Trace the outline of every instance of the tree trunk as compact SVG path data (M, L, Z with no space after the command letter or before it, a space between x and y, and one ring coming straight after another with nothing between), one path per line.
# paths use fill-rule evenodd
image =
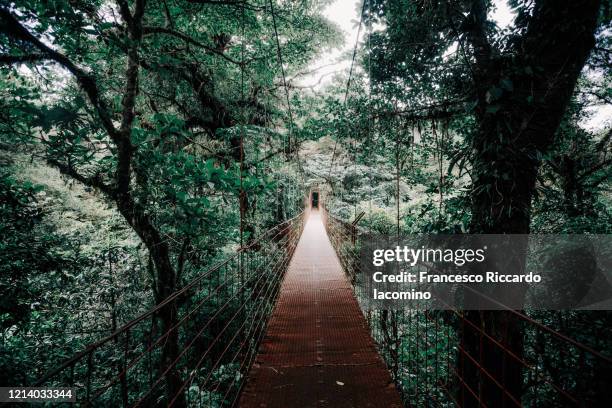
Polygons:
M485 34L483 15L484 1L477 0L472 12L476 27L470 34L476 60L475 81L478 98L476 113L479 128L473 140L473 176L471 233L486 234L529 234L531 205L542 156L551 145L582 68L594 43L594 34L600 1L544 0L536 2L527 31L519 43L513 60L491 54ZM511 399L521 400L522 368L517 360L466 325L461 333L463 347L482 367L476 367L464 357L461 369L465 376L463 395L472 395L465 387L469 386L489 407L508 407L516 405ZM521 322L512 312L486 311L466 312L466 318L486 333L500 342L510 351L519 357L523 355L523 334ZM527 239L515 247L514 266L521 272L524 268ZM518 287L515 293L498 292L494 295L500 300L507 296L524 296L525 288ZM478 406L476 397L468 397L464 406ZM499 382L505 391L491 380L490 376Z
M120 212L145 244L148 249L157 273L156 302L160 303L177 290L176 273L171 263L170 250L168 243L164 240L147 215L128 195L119 195L116 201ZM177 395L182 382L175 366L179 352L179 335L178 330L173 330L164 343L162 351L161 373L168 371L165 375L167 403ZM163 333L168 332L177 322L178 304L176 300L160 310L159 317ZM182 391L174 405L178 407L185 406L185 400Z

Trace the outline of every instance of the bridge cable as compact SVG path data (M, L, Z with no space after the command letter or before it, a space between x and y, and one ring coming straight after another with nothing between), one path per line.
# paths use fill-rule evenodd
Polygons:
M240 97L241 103L240 133L239 154L240 159L239 168L240 187L239 196L239 210L240 220L239 233L240 247L244 247L244 219L248 197L245 192L243 183L244 161L244 127L246 122L245 115L245 106L246 108L244 87L245 81L245 11L244 2L243 0L241 10L241 61L240 65L241 83ZM243 252L241 252L239 260L239 270L241 285L244 281L243 261Z
M287 154L289 155L292 150L292 138L294 126L294 122L286 76L283 60L281 47L278 33L278 29L276 21L276 14L274 8L273 1L269 0L270 12L272 19L274 32L276 43L276 47L278 62L280 66L281 70L283 84L289 117L290 123L289 131L287 139ZM296 146L296 154L298 169L301 179L302 186L304 186L304 180L303 169L299 153L299 144L296 140L295 144Z
M363 17L366 6L366 0L363 0L360 15L360 19L354 47L349 72L349 76L347 82L344 96L343 105L346 107L352 76L355 61L358 47L360 34L363 21ZM336 139L334 146L329 170L328 175L328 179L331 179L331 171L332 173L338 142Z
M368 164L370 169L369 174L369 201L368 209L370 226L372 222L372 198L373 194L372 181L372 162L373 142L372 121L372 117L368 113L367 120L367 130L368 150L367 148ZM372 25L371 0L368 0L368 18L366 23L367 25L367 55L368 59L367 63L368 77L368 101L372 109L372 86L371 63L371 58L372 52L371 47Z

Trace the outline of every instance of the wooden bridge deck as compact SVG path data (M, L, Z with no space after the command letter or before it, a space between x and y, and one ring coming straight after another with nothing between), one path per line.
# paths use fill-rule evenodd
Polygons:
M344 272L327 235L318 211L313 211L306 223L301 237L281 287L281 291L265 336L241 397L240 407L298 408L307 407L401 407L400 397L385 365L375 348L363 315L353 294L351 285Z

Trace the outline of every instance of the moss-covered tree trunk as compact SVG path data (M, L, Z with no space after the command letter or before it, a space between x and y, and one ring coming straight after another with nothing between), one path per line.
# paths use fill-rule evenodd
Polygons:
M486 32L486 1L475 0L471 11L468 36L474 51L474 81L476 85L478 129L473 141L473 157L472 222L469 232L483 234L529 234L531 203L535 192L537 176L543 156L551 145L575 86L580 72L594 44L594 36L599 8L599 1L546 0L536 1L527 30L517 43L512 56L497 55L489 44ZM461 334L464 351L476 359L478 364L461 358L465 382L462 392L467 406L478 406L478 399L490 406L507 407L516 405L511 399L521 400L522 378L522 364L509 353L521 358L523 354L523 333L521 321L511 312L485 312L473 311L465 314L467 319L504 345L506 352L466 324ZM527 241L525 238L512 256L514 267L521 271L524 266ZM517 287L514 293L502 292L495 294L498 299L524 297L525 287ZM493 381L492 376L505 390Z

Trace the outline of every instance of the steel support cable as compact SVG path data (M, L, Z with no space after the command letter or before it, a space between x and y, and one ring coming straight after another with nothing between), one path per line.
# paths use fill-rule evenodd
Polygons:
M271 261L266 264L260 265L260 267L262 267L267 270L269 269L270 264L274 264L274 266L269 270L275 271L279 264L279 261L286 262L286 260L289 256L288 252L285 256L280 256L276 257L276 259ZM262 280L263 276L256 282L256 284L260 282ZM288 237L288 243L290 238L289 239ZM279 253L278 251L277 254ZM283 274L278 274L281 275Z
M303 222L299 228L292 231L294 235L291 241L292 243L292 247L289 254L285 261L285 265L282 266L281 269L288 267L290 261L297 246L297 244L301 236L303 229ZM246 358L241 364L239 369L242 370L246 366L250 366L253 362L256 357L256 353L251 353L251 355L247 362ZM234 379L228 388L222 399L222 403L226 401L230 391L237 379L235 376ZM262 326L258 339L256 339L255 344L259 344L263 337L265 333ZM239 392L235 394L230 406L234 406L236 401L239 396ZM267 323L262 320L258 325L262 325ZM278 294L279 287L275 296L273 300L274 302Z
M170 296L153 308L145 312L138 317L127 323L108 336L87 346L84 350L76 354L55 369L45 375L34 383L35 386L40 385L47 380L53 377L66 368L74 364L87 355L93 352L102 346L138 324L158 312L180 296L192 288L198 283L207 277L211 276L215 272L219 270L231 261L234 258L232 257L216 265L193 280L187 285Z
M473 328L473 330L483 335L499 348L526 368L533 372L537 372L537 367L534 367L528 362L506 347L501 343L476 325L468 319L467 319L455 309L450 309L462 322L467 323ZM546 377L539 373L538 378L542 380L566 398L575 403L579 403L576 399Z
M247 303L242 303L240 307L233 315L230 320L226 322L227 324L222 327L222 329L211 343L190 374L187 381L182 384L178 392L168 406L172 406L176 400L186 387L187 383L192 381L197 371L204 360L206 356L213 348L213 347L221 337L221 336L228 328L230 323L232 323L245 307ZM140 401L139 403L134 406L140 406Z
M265 332L263 327L268 323L263 319L259 319L256 325L254 333L259 333L259 337L255 340L254 344L259 344ZM256 353L250 353L250 356L242 361L238 370L241 371L246 367L250 366L254 360ZM228 387L226 392L223 396L222 403L225 402L231 389L232 389L238 378L236 375ZM243 341L232 359L228 364L233 364L237 357L245 346L248 341ZM239 392L236 392L234 398L231 407L239 395ZM248 329L251 330L256 319L251 319L251 327ZM213 391L215 393L218 389L220 384L219 382ZM278 288L274 290L278 291ZM239 387L242 388L242 385ZM279 282L280 285L280 279Z
M263 329L263 325L265 324L265 319L251 319L247 320L245 319L230 341L228 343L226 347L215 363L210 369L208 375L202 383L200 389L204 388L212 376L214 371L220 362L222 358L227 352L239 333L249 320L250 322L250 326L247 333L251 332L255 324L255 333L259 332L260 328ZM269 300L268 296L270 296L274 291L278 289L282 279L281 266L278 270L272 269L271 270L270 274L274 276L274 280L268 281L269 283L266 288L266 291L262 299ZM244 347L247 342L243 340L238 348L229 364L233 363ZM262 301L257 307L255 315L263 308L267 306L267 301ZM234 384L236 377L234 379L228 388L228 392ZM219 386L219 383L216 388L211 392L216 392ZM245 340L249 338L249 336L245 336Z
M298 228L292 231L293 237L292 236L288 242L290 242L290 247L284 260L281 266L281 270L285 270L289 265L297 247L299 241L302 235L303 228L303 224L300 224L300 228ZM273 303L278 296L278 290L273 300ZM263 333L261 333L259 338L263 338ZM279 289L280 291L280 286Z
M255 339L254 344L258 344L262 340L265 333L264 324L267 325L267 321L260 319L258 323L257 322L256 332L259 331L259 337ZM256 356L256 353L251 353L251 356L247 359L243 360L238 370L242 371L244 367L250 366L253 362ZM231 389L238 378L235 376L223 397L222 402L225 402ZM231 364L233 363L238 354L242 349L247 342L243 342L240 348L230 363ZM239 393L235 393L231 406L234 406L235 400L239 397ZM281 269L287 266L289 262L291 257L289 257L285 264ZM272 301L274 303L278 294L279 287L276 295ZM219 388L217 386L214 391L215 391Z
M226 286L230 282L226 279L220 284L215 287L213 291L209 291L208 296L199 301L181 320L163 334L153 343L149 347L149 348L133 359L115 379L111 381L99 390L93 398L94 399L100 396L109 388L117 382L122 376L126 375L128 370L133 367L134 367L137 362L148 353L152 351L159 343L186 321L204 304L211 299L213 295L217 294L222 287ZM279 236L280 232L275 236Z
M229 350L231 346L248 321L250 321L251 325L246 333L251 333L251 330L256 319L245 319L240 326L235 332L231 340L227 344L224 350L219 356L212 367L209 369L209 373L199 388L200 390L205 389L206 385L211 378L215 370L225 355ZM231 360L228 364L233 364L233 363L244 347L247 342L243 341ZM266 290L266 297L270 291L279 284L280 280L276 281L272 281L273 284L269 284ZM257 314L266 303L262 301L255 311ZM236 379L234 375L234 379L228 388L227 393L231 390ZM259 330L260 324L264 322L261 318L255 329ZM196 379L194 375L187 383L191 383ZM220 384L218 384L216 388L210 391L212 392L216 392ZM240 365L239 371L243 369L243 364ZM174 400L168 405L172 407ZM248 340L249 336L244 335Z
M592 348L545 325L517 310L515 310L483 293L482 293L467 285L463 284L458 284L473 293L482 297L486 300L491 302L502 309L537 327L562 340L569 343L582 350L612 365L612 358L599 352ZM418 262L418 264L438 273L443 273L431 265L423 262Z
M443 384L438 381L436 381L442 388L445 393L455 402L451 392ZM437 350L437 344L431 342L425 335L425 340L424 340L427 344L428 349L434 348L433 349ZM438 399L438 398L433 392L427 391L426 395L435 400L438 404L438 405L442 405ZM401 379L399 382L399 386L401 387ZM428 368L426 363L426 373ZM436 359L437 357L437 352L436 354Z
M438 379L437 383L442 389L447 396L452 400L455 405L455 406L459 407L461 406L453 394L448 388L442 381ZM433 393L429 394L429 395L433 396ZM447 372L449 371L451 370L447 370Z
M571 338L545 325L517 310L512 309L496 300L464 284L462 284L463 287L493 303L500 307L504 310L511 313L533 325L564 341L569 343L582 350L612 365L612 358L599 352L594 349ZM419 265L438 273L443 273L430 264L422 262L418 262ZM344 222L337 219L333 216L329 214L328 217L340 223Z
M216 337L210 344L206 351L201 355L195 367L191 370L191 374L187 380L183 383L174 399L168 405L172 406L180 394L184 390L186 386L194 380L198 369L204 361L210 351L230 325L247 305L247 302L242 302L240 307L226 323ZM247 321L246 319L236 332L234 336L220 357L216 362L215 365L216 366L231 344L242 328ZM268 276L265 274L261 274L255 283L258 283ZM206 380L206 383L211 376L214 370L214 366L210 371ZM280 281L280 279L277 281L267 281L265 282L275 283ZM270 287L275 286L270 284L266 290L269 291ZM188 348L194 343L192 342L185 348ZM270 269L271 271L275 269ZM163 376L159 378L163 378Z
M272 19L274 32L276 43L277 58L281 69L283 85L285 91L285 95L290 124L287 141L287 153L290 154L292 150L292 146L291 142L294 128L295 127L294 122L293 113L290 100L289 91L286 79L286 75L282 55L282 53L276 20L276 15L273 4L273 0L269 0L270 12ZM300 144L296 139L295 146L296 156L297 160L298 172L300 175L302 189L305 187L304 172L299 152Z
M226 279L220 284L215 287L213 291L209 292L208 296L204 298L190 311L178 322L174 326L169 329L161 336L157 340L145 353L150 351L173 331L177 328L202 306L205 302L211 299L214 294L218 294L219 290L230 282ZM288 227L276 233L271 239L272 240L287 230ZM137 362L136 359L132 362ZM125 374L125 372L121 374L119 375Z
M121 377L126 375L128 371L132 368L146 355L152 351L166 338L175 330L190 318L203 305L210 300L211 300L214 295L217 295L220 289L227 285L230 281L226 279L220 284L216 286L213 290L208 293L208 295L198 302L194 308L190 311L173 326L164 333L144 351L134 358L126 366L121 373L120 373L112 380L95 393L92 399L94 400L102 395L115 384L119 381Z
M239 166L239 214L240 218L239 223L239 239L241 249L244 245L244 217L247 204L242 201L249 201L244 190L243 182L244 160L244 128L246 120L245 117L245 109L246 105L245 100L244 84L245 64L245 0L243 0L241 6L241 27L242 31L241 36L241 62L240 67L241 79L240 77L241 85L241 122L240 126L239 157L240 161ZM243 273L243 253L241 253L239 259L239 271L241 282L244 278Z
M223 356L229 351L230 347L234 342L243 328L247 324L247 320L244 320L240 326L235 332L231 339L228 341L226 346L220 356L209 370L209 373L205 379L203 383L199 389L205 389L205 387L220 363ZM232 364L237 356L239 355L242 350L242 345L236 352L233 359L231 360L229 364ZM220 384L219 382L215 388L209 392L213 393L217 391ZM170 402L169 407L173 407L176 397ZM228 392L233 386L233 381L231 385L228 389ZM254 319L251 319L251 324L253 324ZM195 380L195 376L191 381Z
M238 292L235 294L219 309L215 313L198 332L187 345L176 359L172 363L166 371L160 375L155 382L144 396L140 398L138 402L133 406L139 406L163 380L165 375L169 370L177 365L181 358L182 358L195 342L220 314L236 297L240 292L241 294L243 289L248 284L246 283L240 287ZM223 333L227 327L240 312L247 303L242 303L242 307L237 310L232 319L223 329ZM216 342L216 341L213 341L209 348L210 351Z
M448 388L439 380L438 379L438 383L442 388L446 395L448 395L453 402L458 406L460 405ZM427 344L425 344L428 348L432 348L433 344L427 338L423 341ZM461 382L462 380L458 373L454 372L453 373ZM436 397L431 393L430 393L426 395L433 398L437 401L438 401ZM418 350L414 350L417 354L418 356ZM450 365L447 367L451 368ZM436 348L438 347L433 347L434 348L438 349ZM481 405L484 406L484 404Z
M264 286L266 290L263 297L259 297L255 302L257 304L260 298L264 300L258 303L260 304L254 309L255 314L259 313L262 307L267 304L270 300L268 297L271 288L277 287L280 282L282 275L281 271L285 264L287 256L281 256L265 265L262 265L263 269L268 270L268 275L279 275L274 278L277 280L267 280L263 281L269 286ZM257 283L262 281L260 276L260 278ZM271 266L269 265L274 264Z
M476 331L489 340L501 350L517 361L526 368L536 373L537 378L543 381L565 398L575 403L579 402L573 396L543 375L529 363L518 356L497 340L467 319L456 310L451 308L452 312L456 314L461 321L466 322ZM566 342L608 363L612 363L611 359L607 356L541 323L518 311L505 307L506 310L513 313L534 326L558 338L558 340ZM483 367L479 366L474 357L460 346L460 351L471 361L478 366L479 370L489 378L507 395L512 399L513 403L520 406L520 403L502 387L498 380L489 372ZM447 367L451 369L453 373L465 386L468 391L477 399L478 399L474 392L463 380L460 374L450 365L450 361L447 360ZM489 300L502 307L506 306L484 295ZM421 265L435 271L436 269L426 263ZM426 311L425 316L429 321L433 321ZM330 218L340 224L342 221ZM427 339L425 341L429 347L431 344ZM338 242L334 240L335 247L338 247Z
M472 361L474 365L489 378L490 378L499 389L510 398L515 405L522 408L522 405L496 378L484 367L467 351L460 345L458 345L458 349ZM426 309L423 314L427 319L427 321L433 321ZM428 349L432 348L432 344L425 336L426 345Z
M228 265L233 260L238 256L241 251L245 251L258 244L266 238L273 239L288 229L303 214L301 213L296 216L277 225L264 232L248 245L237 250L236 253L227 259L218 263L205 271L191 281L182 288L176 291L154 307L143 313L134 319L128 322L104 338L91 344L84 349L65 361L57 367L46 374L35 382L34 386L40 385L52 378L64 370L71 367L83 358L89 355L104 345L122 334L146 319L153 316L169 304L195 287L196 285ZM277 232L271 238L270 235L275 232ZM283 225L285 227L279 230Z
M519 357L505 346L491 336L466 318L450 305L443 300L440 299L445 305L449 307L452 312L455 313L462 322L467 323L478 333L490 340L494 344L502 351L510 356L531 371L538 371L534 367L525 360ZM463 355L464 355L475 364L479 371L483 373L494 382L497 387L513 401L517 406L521 406L520 402L513 396L496 380L492 374L478 363L472 355L461 346L457 346ZM542 380L566 398L574 403L579 403L576 399L549 379L540 374L538 378ZM457 371L453 369L453 373L463 382L462 378ZM424 314L429 321L433 321L426 310ZM426 346L431 348L431 343L425 338ZM447 363L447 367L452 368L448 362Z
M213 297L211 296L218 294L219 290L228 284L230 281L226 279L222 283L218 285L211 291L209 291L208 295L201 300L177 323L163 334L144 351L128 363L123 371L106 385L96 392L92 399L96 399L111 387L119 381L121 377L126 375L129 370L136 365L136 363L148 353L152 351L164 339L191 317L198 309ZM273 239L287 230L283 229L270 239Z
M346 86L343 103L344 107L346 107L352 76L354 64L356 57L359 41L365 8L366 6L366 0L362 0L362 5L359 24L354 47L349 71L349 75ZM331 173L333 169L334 161L338 144L338 140L336 140L334 146L328 174L328 179L331 178Z
M237 298L238 294L241 294L243 290L250 282L250 280L240 286L237 292L230 297L215 313L206 323L183 349L183 350L179 355L158 378L145 395L139 399L139 400L134 406L140 405L151 393L154 388L162 381L169 370L175 366L202 334L219 315L231 302L233 300ZM246 306L246 302L242 302L242 306L238 310L230 322L227 322L223 330L225 330L241 310ZM259 283L265 275L261 275L255 283ZM195 372L199 366L197 366L193 371ZM209 349L209 351L212 347L212 343ZM252 277L256 279L256 276Z
M481 399L471 387L467 384L463 378L457 371L454 367L451 366L450 368L452 372L455 376L461 383L478 402L480 404L477 406L486 408L488 407Z
M127 367L107 385L97 392L92 399L96 399L106 392L118 379L127 374L127 372L130 368L134 367L137 362L148 353L152 351L156 345L178 327L178 324L168 330L153 344L145 351L132 360L131 364ZM147 395L163 380L164 375L168 373L170 369L174 368L184 353L181 353L173 364L171 364L161 377L152 385L151 385ZM218 294L218 289L229 283L234 283L228 277L226 272L223 283L218 285L216 289L206 298L197 305L198 308L206 301L211 299L213 293ZM225 305L223 306L208 320L206 327L212 323L220 312L225 309ZM184 351L191 347L190 343ZM234 300L235 295L230 298L230 300ZM195 309L188 313L190 314L196 311ZM181 321L186 321L186 315Z
M367 115L367 137L368 145L367 152L369 172L368 171L369 185L369 196L368 207L370 226L372 223L372 198L373 194L372 181L372 150L373 152L372 143L372 124L371 115ZM372 31L371 0L368 0L368 14L369 12L367 23L367 54L368 60L367 64L368 74L368 103L371 109L372 99L372 86L371 63L371 39Z

